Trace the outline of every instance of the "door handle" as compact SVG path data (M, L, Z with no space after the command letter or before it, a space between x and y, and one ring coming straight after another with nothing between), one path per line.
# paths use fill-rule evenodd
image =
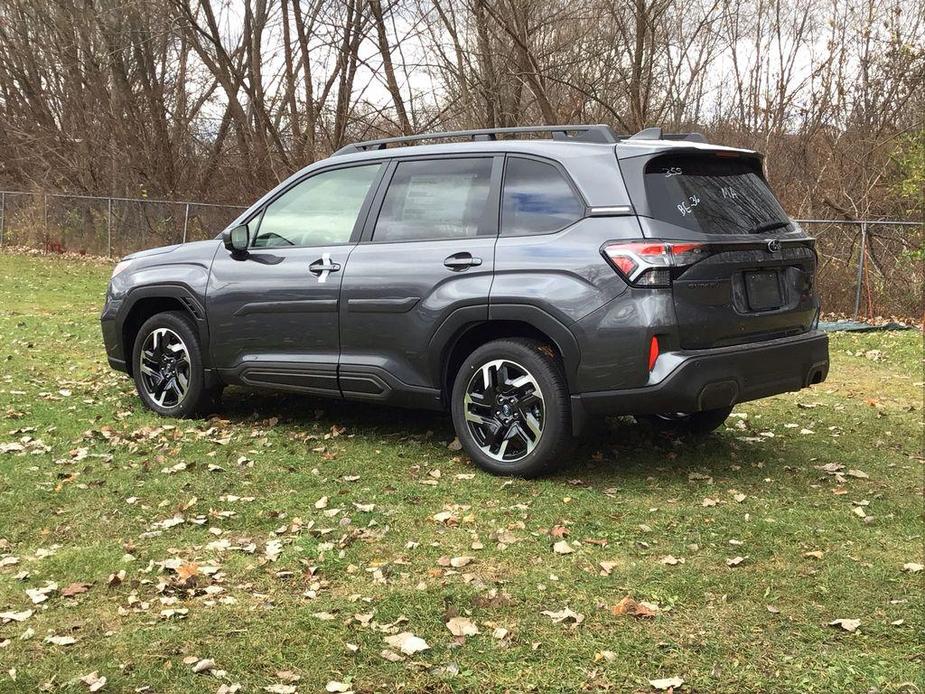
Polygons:
M447 257L444 261L444 265L448 268L454 271L462 271L475 266L479 266L483 263L481 258L473 257L469 252L460 252Z
M319 283L324 283L330 273L340 271L342 265L331 261L329 253L324 253L321 258L313 262L309 267L309 272L318 276Z

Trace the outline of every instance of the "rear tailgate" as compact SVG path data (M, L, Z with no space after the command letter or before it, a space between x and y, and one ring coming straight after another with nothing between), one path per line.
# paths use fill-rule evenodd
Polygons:
M794 335L810 330L817 314L817 305L813 285L816 261L811 240L786 243L770 242L774 250L769 249L767 241L705 245L702 260L684 269L672 282L674 302L682 347L688 349L716 347Z
M760 158L753 153L725 150L671 148L666 151L622 158L620 163L645 238L669 241L698 242L700 250L673 272L671 282L681 348L703 349L796 335L811 329L819 308L814 289L816 262L814 243L786 215L764 179Z

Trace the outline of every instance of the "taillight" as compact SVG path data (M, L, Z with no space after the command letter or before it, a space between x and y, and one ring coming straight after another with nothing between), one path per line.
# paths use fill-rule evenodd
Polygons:
M691 242L616 242L605 245L602 249L602 254L627 282L635 286L652 288L669 287L671 282L671 269L690 265L697 261L705 250L704 244Z

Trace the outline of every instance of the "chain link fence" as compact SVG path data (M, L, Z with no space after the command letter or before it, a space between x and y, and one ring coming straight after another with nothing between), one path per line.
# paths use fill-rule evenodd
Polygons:
M142 249L214 237L243 210L245 206L221 205L195 202L113 197L104 197L36 192L0 191L0 246L17 246L43 250L48 253L68 252L117 258Z
M246 207L192 202L75 195L38 192L0 191L0 246L18 246L41 250L47 253L75 253L116 258L146 248L211 238L227 226ZM819 257L818 288L825 312L867 317L892 316L921 320L925 309L925 223L879 220L849 221L821 220L798 220L816 240Z
M921 321L925 312L925 223L889 220L834 221L830 220L796 220L815 238L819 258L817 285L824 311L859 317L897 317Z

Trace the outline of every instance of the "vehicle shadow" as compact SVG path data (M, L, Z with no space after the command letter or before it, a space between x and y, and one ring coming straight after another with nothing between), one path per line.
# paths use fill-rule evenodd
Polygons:
M721 429L712 435L683 437L654 430L628 416L591 421L575 442L569 461L558 471L545 479L569 484L613 485L629 479L656 478L660 480L687 479L692 472L709 476L729 474L736 465L735 474L739 479L760 478L768 474L757 464L768 459L767 450L762 447L743 446L734 433ZM276 417L284 425L307 431L325 432L334 427L347 427L347 433L396 441L418 441L444 447L456 437L448 412L414 410L382 405L318 398L297 394L229 388L224 396L220 417L242 425Z

